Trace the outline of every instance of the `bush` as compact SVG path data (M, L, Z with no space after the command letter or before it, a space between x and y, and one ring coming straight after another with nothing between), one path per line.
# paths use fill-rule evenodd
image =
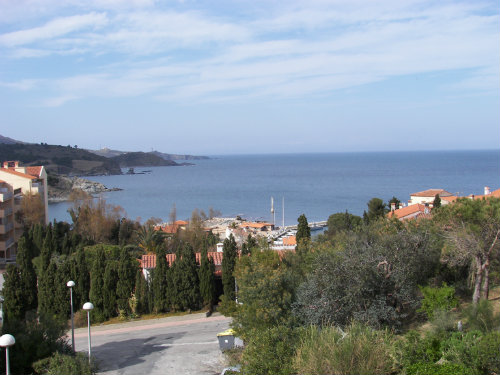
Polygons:
M418 286L423 296L421 307L418 311L420 312L424 312L430 320L432 318L436 310L449 311L458 305L458 301L455 297L455 291L454 287L445 284L441 287L437 288L428 286L424 287Z
M297 372L304 375L323 374L385 374L391 372L392 362L389 352L391 337L387 331L377 331L358 323L352 323L348 329L347 334L332 326L327 326L320 330L316 327L312 326L305 335L297 351L294 364Z
M477 364L478 368L487 373L493 373L500 374L500 357L499 353L500 343L500 332L493 332L481 337L481 338L478 344L477 355Z
M452 363L462 364L469 368L478 368L478 354L479 344L482 335L480 331L471 331L466 333L459 332L455 332L452 334L445 340L441 343L442 356L445 361Z
M78 310L78 311L74 313L74 324L75 328L80 328L87 327L88 323L87 317L87 313L86 311L82 309L83 310Z
M480 373L473 369L468 368L461 364L446 363L442 364L420 362L411 365L406 368L406 374L409 375L475 375Z
M90 365L87 357L83 353L78 353L75 355L69 355L56 352L53 356L40 360L33 364L33 367L37 374L50 375L91 375L96 374L96 367Z
M467 323L467 328L470 330L479 330L484 333L487 333L495 329L500 327L500 318L499 314L494 314L492 303L486 300L480 300L478 304L476 305L473 304L467 308L464 312L466 317Z
M242 369L244 374L249 375L289 375L294 373L292 366L293 358L300 334L299 330L290 328L285 326L278 326L263 330L255 330L251 336L242 357L243 364Z
M395 355L394 355L398 366L406 369L406 368L417 363L435 363L440 359L442 354L441 349L441 341L442 335L438 334L428 334L423 337L417 331L409 331L405 336L396 343L394 347Z

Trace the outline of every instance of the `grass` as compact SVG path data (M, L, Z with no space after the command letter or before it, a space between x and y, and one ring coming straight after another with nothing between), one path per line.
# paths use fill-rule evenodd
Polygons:
M124 318L120 317L114 317L104 322L95 324L96 325L106 325L117 324L126 322L143 321L170 317L179 316L189 315L198 313L202 313L207 310L203 309L195 311L186 312L188 311L178 312L174 312L155 314L154 313L150 314L145 314L134 318L128 317Z

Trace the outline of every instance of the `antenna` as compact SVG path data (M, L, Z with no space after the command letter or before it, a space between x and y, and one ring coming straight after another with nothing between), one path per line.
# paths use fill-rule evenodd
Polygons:
M285 228L285 214L284 197L282 197L282 227Z
M273 226L275 223L275 216L274 203L274 199L275 198L271 197L271 211L273 222Z

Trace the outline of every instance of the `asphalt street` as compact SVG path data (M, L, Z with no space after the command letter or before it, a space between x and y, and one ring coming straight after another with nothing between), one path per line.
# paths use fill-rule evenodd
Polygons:
M229 327L230 319L219 315L206 318L204 314L194 314L181 317L176 317L104 326L91 327L92 349L92 355L99 365L99 374L114 375L142 374L155 375L181 374L204 375L210 375L219 374L224 366L223 357L219 348L216 334L225 330ZM75 338L76 350L86 352L88 348L87 328L75 330Z

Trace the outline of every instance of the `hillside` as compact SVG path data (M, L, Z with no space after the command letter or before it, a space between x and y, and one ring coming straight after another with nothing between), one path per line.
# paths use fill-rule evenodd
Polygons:
M188 160L205 160L210 158L206 156L185 155L179 154L174 154L164 153L157 151L152 151L147 154L153 154L165 160L170 160L174 161L183 160L183 161ZM126 154L130 154L130 152L109 149L107 148L103 148L98 150L86 150L97 155L103 156L109 158L110 158ZM140 165L135 165L138 166Z
M0 144L20 144L25 143L11 138L0 135Z
M44 165L49 173L71 175L89 176L92 175L106 175L121 174L121 170L117 162L111 159L93 154L85 150L76 148L69 146L62 146L43 144L0 144L0 161L13 160L18 160L24 165Z
M131 152L108 158L117 163L121 167L131 167L154 166L178 166L179 164L171 160L166 160L152 153L136 152Z

